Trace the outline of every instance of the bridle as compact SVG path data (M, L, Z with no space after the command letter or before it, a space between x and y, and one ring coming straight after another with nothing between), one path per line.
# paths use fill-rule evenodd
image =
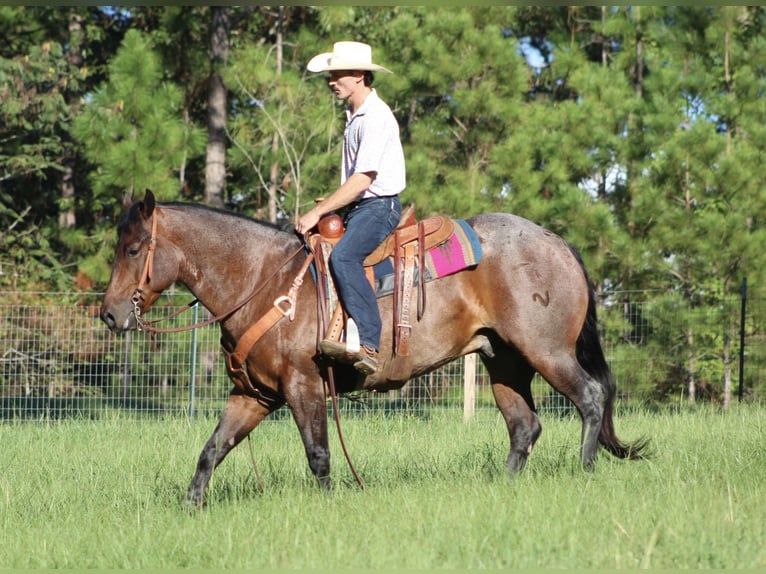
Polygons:
M169 316L165 318L147 322L142 320L142 313L148 310L149 306L142 311L141 305L145 302L147 286L151 283L154 269L154 259L157 242L157 220L156 211L151 216L152 220L150 237L147 255L139 282L131 297L134 315L137 325L137 330L152 333L170 333L188 331L209 325L226 318L242 308L254 298L270 281L280 270L301 253L306 251L302 245L293 253L268 277L245 298L224 312L206 320L191 325L171 328L162 328L153 326L160 321L173 318L191 308L198 302L196 298L191 302ZM293 321L295 314L295 303L297 296L297 292L303 282L303 278L313 259L313 253L309 253L295 278L287 295L280 296L274 302L271 308L259 323L264 331L271 327L281 318L287 316Z
M142 312L140 304L144 302L145 296L145 289L151 281L151 277L153 272L156 243L157 217L152 213L152 224L148 250L141 276L138 284L131 297L131 301L133 304L133 311L137 326L139 331L143 330L144 326L141 317Z
M186 331L209 325L227 317L240 309L254 298L270 281L273 277L300 253L306 253L303 244L292 254L267 278L244 299L225 312L209 319L189 326L172 328L159 328L152 325L157 321L145 322L141 319L142 312L141 305L145 300L146 289L151 282L154 269L154 259L157 242L157 218L155 209L151 216L152 220L151 231L147 255L139 282L131 297L138 330L153 333L166 333ZM269 329L287 315L292 322L295 316L295 303L298 291L303 282L303 278L314 259L314 251L310 250L293 282L287 295L278 297L268 311L245 332L227 359L229 374L243 368L244 361L252 347ZM364 483L350 458L341 427L337 396L334 380L334 367L327 366L328 376L326 380L333 408L333 412L340 441L346 460L357 483L364 489ZM165 319L173 318L196 304L199 300L195 300Z

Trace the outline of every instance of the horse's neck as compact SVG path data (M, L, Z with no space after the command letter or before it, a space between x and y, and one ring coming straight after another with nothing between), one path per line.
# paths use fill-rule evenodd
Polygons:
M281 289L283 271L281 267L287 257L287 253L299 248L299 243L286 234L264 224L219 212L203 210L168 210L168 223L172 229L173 243L181 254L177 280L185 285L213 315L224 313L256 291L256 297L273 298L274 289Z

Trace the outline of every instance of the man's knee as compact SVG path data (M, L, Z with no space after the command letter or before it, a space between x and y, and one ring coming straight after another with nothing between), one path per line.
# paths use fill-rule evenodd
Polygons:
M329 256L329 264L333 270L343 270L355 267L363 267L363 259L360 260L352 254L344 250L340 250L336 247Z

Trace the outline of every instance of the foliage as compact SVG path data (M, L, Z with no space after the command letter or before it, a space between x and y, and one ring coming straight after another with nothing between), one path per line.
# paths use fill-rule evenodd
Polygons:
M714 315L717 302L709 294L731 295L746 274L753 291L766 282L763 170L766 145L766 90L765 8L758 6L422 6L230 7L227 62L210 62L211 7L0 7L0 143L0 222L9 251L1 256L5 266L24 267L29 285L74 283L84 288L104 288L114 231L123 193L139 195L149 187L164 199L204 199L206 163L203 153L208 115L207 85L211 74L220 72L228 89L226 206L255 216L289 221L336 185L343 106L304 67L310 57L344 38L372 43L376 59L396 73L377 75L375 86L399 119L408 169L408 186L402 199L415 203L421 216L437 212L463 217L487 210L510 211L528 217L563 236L580 249L602 297L618 290L674 293L687 308ZM727 378L722 340L712 327L682 336L703 346L671 377L676 383L688 371L692 380ZM717 357L713 368L702 357Z
M199 132L190 130L178 115L181 102L181 93L175 85L164 80L158 59L147 40L138 31L130 30L126 35L122 47L110 64L109 83L92 95L92 100L74 122L72 133L83 145L87 159L98 168L90 176L95 199L103 201L119 201L125 193L131 197L150 187L160 199L177 198L179 191L178 177L173 176L186 156L200 153L203 140Z
M271 184L272 169L276 169L274 180L277 185L278 201L277 220L288 220L295 214L305 210L305 205L312 203L315 197L327 195L337 183L338 159L327 152L327 147L336 152L340 137L337 110L327 98L324 80L317 78L307 80L301 72L292 67L279 71L283 64L277 61L276 51L269 45L242 41L233 54L233 63L225 71L225 81L230 88L236 113L232 116L228 130L232 145L229 153L230 167L238 176L233 192L237 209L252 212L266 219L264 208Z
M45 234L38 226L28 223L30 208L21 213L15 212L12 208L4 206L0 200L0 221L8 224L0 227L0 289L4 291L29 290L46 290L52 286L59 290L69 290L71 286L71 276L64 267L53 255L53 250Z
M137 30L130 30L126 35L122 46L110 64L108 84L93 93L92 99L73 123L72 134L82 144L86 158L96 167L89 176L94 200L104 205L120 204L123 197L143 196L144 189L152 189L159 199L177 199L181 185L177 175L186 159L202 152L204 139L201 131L183 122L178 113L181 103L181 93L175 85L164 80L159 60L145 37ZM108 277L108 270L105 266L104 251L99 250L79 266L93 279L103 284Z

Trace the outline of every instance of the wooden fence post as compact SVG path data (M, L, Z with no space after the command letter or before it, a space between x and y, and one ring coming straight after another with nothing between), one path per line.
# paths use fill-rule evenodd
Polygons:
M464 357L464 371L463 375L464 381L464 422L471 421L475 413L476 378L476 354L472 353Z

